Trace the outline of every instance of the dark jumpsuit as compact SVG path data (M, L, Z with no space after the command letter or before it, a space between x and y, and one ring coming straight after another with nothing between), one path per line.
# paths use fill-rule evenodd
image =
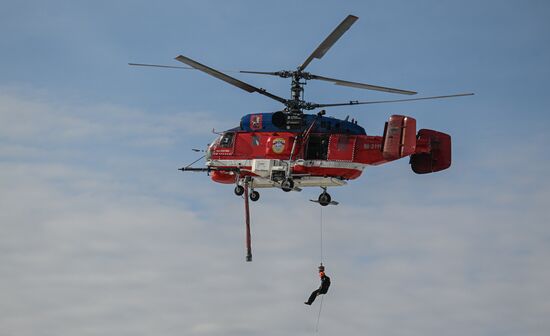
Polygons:
M321 283L320 287L316 290L312 292L306 304L311 305L314 301L318 295L327 293L331 283L329 277L325 275L321 279Z

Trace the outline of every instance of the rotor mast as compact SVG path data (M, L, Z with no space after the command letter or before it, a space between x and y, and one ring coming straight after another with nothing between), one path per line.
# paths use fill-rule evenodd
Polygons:
M292 98L288 107L293 112L302 112L302 106L304 102L302 98L304 91L303 85L306 85L306 82L299 82L303 78L301 70L297 69L299 70L292 72L291 95Z

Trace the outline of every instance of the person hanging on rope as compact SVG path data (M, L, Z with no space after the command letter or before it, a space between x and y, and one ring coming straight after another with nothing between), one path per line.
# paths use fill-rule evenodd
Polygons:
M327 293L331 283L330 279L325 273L325 269L323 265L321 264L318 269L321 282L321 284L319 288L312 292L308 300L309 301L303 302L307 305L311 305L314 301L318 295Z

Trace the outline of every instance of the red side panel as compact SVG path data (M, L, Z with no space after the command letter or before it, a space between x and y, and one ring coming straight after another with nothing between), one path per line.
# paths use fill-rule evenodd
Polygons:
M387 124L384 136L383 149L383 158L389 161L398 159L402 157L410 155L415 152L416 142L416 121L414 118L398 115L391 115Z
M354 159L357 137L356 135L336 134L330 135L329 142L328 155L327 159L335 161L353 161Z
M412 170L418 174L425 174L440 171L449 168L452 160L451 147L451 137L447 134L444 133L426 129L421 129L418 133L418 143L427 143L427 152L425 149L420 153L412 155L410 161Z
M361 135L356 137L356 145L354 158L354 162L365 164L376 165L387 162L382 155L382 148L383 138L380 136L373 136Z
M253 141L251 133L236 133L235 138L235 143L234 150L231 157L235 157L242 156L249 157L254 155L254 151L259 147L256 145L257 141Z

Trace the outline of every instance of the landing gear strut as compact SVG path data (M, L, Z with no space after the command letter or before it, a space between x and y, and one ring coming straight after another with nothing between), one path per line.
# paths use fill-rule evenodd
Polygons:
M249 197L251 201L255 201L254 202L259 200L260 196L259 192L256 191L249 186L252 184L252 180L250 177L246 177L243 182L245 186L238 184L240 182L237 182L237 184L234 189L235 196L236 195L241 197L244 193L246 197L244 198ZM250 188L250 192L245 192L246 188Z
M240 196L242 196L245 192L245 187L243 187L240 183L241 179L240 178L240 174L238 171L235 178L236 187L235 185L234 191L235 195ZM243 183L247 184L246 177L243 181Z

